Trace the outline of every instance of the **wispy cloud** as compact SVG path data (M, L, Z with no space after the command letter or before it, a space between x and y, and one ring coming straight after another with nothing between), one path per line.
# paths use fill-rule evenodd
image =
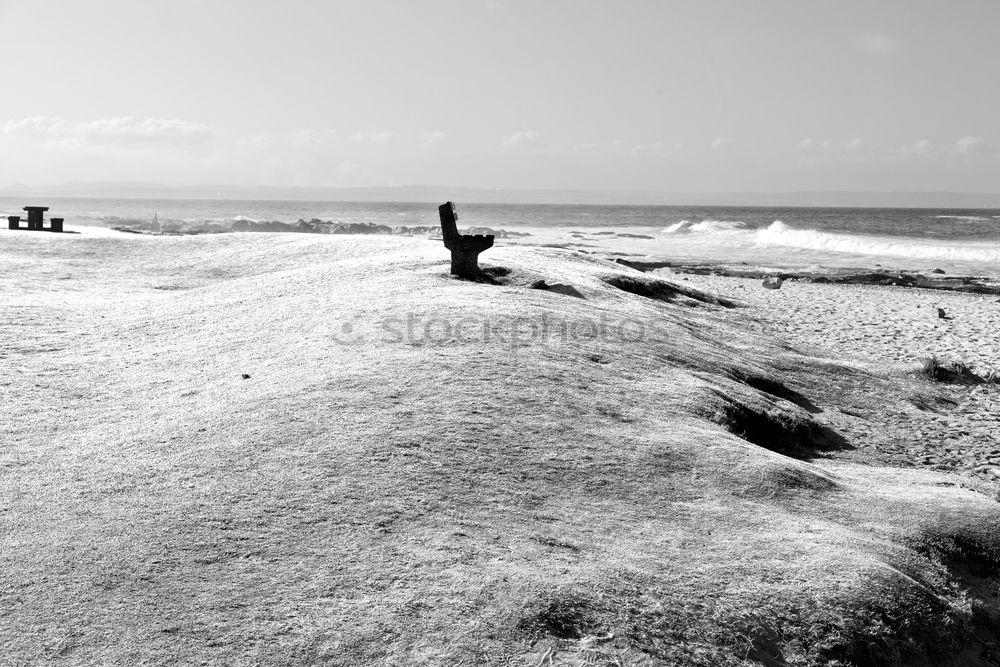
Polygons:
M955 150L958 154L964 155L985 154L991 153L993 149L991 145L981 136L966 136L956 141Z
M710 147L714 150L721 150L726 148L731 145L731 140L725 137L718 137L710 143Z
M921 139L909 144L898 147L894 152L902 155L923 156L930 155L934 150L933 144L927 139Z
M837 142L829 139L820 140L815 138L807 137L799 141L797 145L798 150L804 153L817 156L822 155L842 155L862 152L866 148L863 140L859 138L854 138L844 143Z
M856 46L862 51L874 55L883 56L893 54L899 52L903 49L903 43L899 40L883 32L872 32L859 35L855 39Z
M72 121L46 116L35 116L16 121L9 121L4 128L4 135L25 137L44 142L83 145L128 145L161 144L188 145L205 143L219 134L205 125L177 119L149 118L142 121L131 117L116 117L84 121Z
M642 144L634 145L630 150L630 154L634 157L638 158L643 156L662 152L666 147L661 141L649 144Z
M521 148L525 147L538 148L546 148L550 147L540 132L533 130L518 130L501 140L501 145L506 148Z
M836 151L835 145L829 140L824 140L822 141L811 138L805 138L799 141L798 146L799 150L808 153L832 153Z
M420 136L421 144L426 147L428 147L441 141L446 138L447 135L442 131L438 130L433 130L422 133Z
M288 141L292 146L299 147L313 146L327 144L336 138L336 132L331 130L301 129L288 134Z
M356 131L352 137L352 140L356 143L365 143L384 144L389 142L394 134L391 131L385 130L379 131Z

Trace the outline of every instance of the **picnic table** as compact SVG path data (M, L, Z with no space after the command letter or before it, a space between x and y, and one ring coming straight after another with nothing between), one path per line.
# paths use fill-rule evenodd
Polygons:
M41 206L26 206L22 209L27 212L27 227L20 227L21 216L8 216L8 223L9 229L23 229L41 231L63 232L63 225L64 219L54 217L50 219L50 224L49 228L44 228L44 213L49 210L49 207Z

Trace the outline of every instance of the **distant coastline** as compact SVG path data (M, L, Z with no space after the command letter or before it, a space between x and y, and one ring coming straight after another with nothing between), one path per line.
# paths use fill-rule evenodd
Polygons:
M208 199L403 203L438 203L448 200L487 204L622 205L733 206L861 208L937 208L981 209L1000 208L1000 193L935 191L804 191L782 192L698 192L687 193L643 190L510 189L415 185L392 187L297 187L216 185L194 186L174 186L152 183L112 182L73 182L54 185L11 184L0 188L0 196L111 198Z

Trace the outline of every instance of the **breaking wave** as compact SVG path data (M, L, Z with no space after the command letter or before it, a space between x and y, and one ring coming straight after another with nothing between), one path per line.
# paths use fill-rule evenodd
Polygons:
M663 231L664 233L673 234L704 233L713 233L736 232L746 230L746 224L740 221L706 220L697 223L686 220L682 220L667 227Z
M755 243L820 251L909 258L963 261L982 261L993 262L1000 261L1000 245L995 243L963 244L944 242L933 243L902 238L878 236L860 236L824 232L808 229L794 229L779 220L765 228L753 232Z
M966 222L990 222L995 218L1000 218L1000 216L988 216L990 217L981 216L946 215L938 215L933 217L936 219L941 219L954 220Z

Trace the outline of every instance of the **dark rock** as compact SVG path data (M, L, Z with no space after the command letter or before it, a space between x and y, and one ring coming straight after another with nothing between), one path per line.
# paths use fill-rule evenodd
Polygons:
M939 274L943 274L946 273L945 271L939 268L936 268L932 269L931 273Z
M560 283L549 285L543 280L539 280L531 283L530 288L558 293L583 299L584 295L571 285L567 284L558 284Z
M784 280L780 275L775 277L769 277L765 278L762 282L762 287L769 289L775 290L780 289Z

